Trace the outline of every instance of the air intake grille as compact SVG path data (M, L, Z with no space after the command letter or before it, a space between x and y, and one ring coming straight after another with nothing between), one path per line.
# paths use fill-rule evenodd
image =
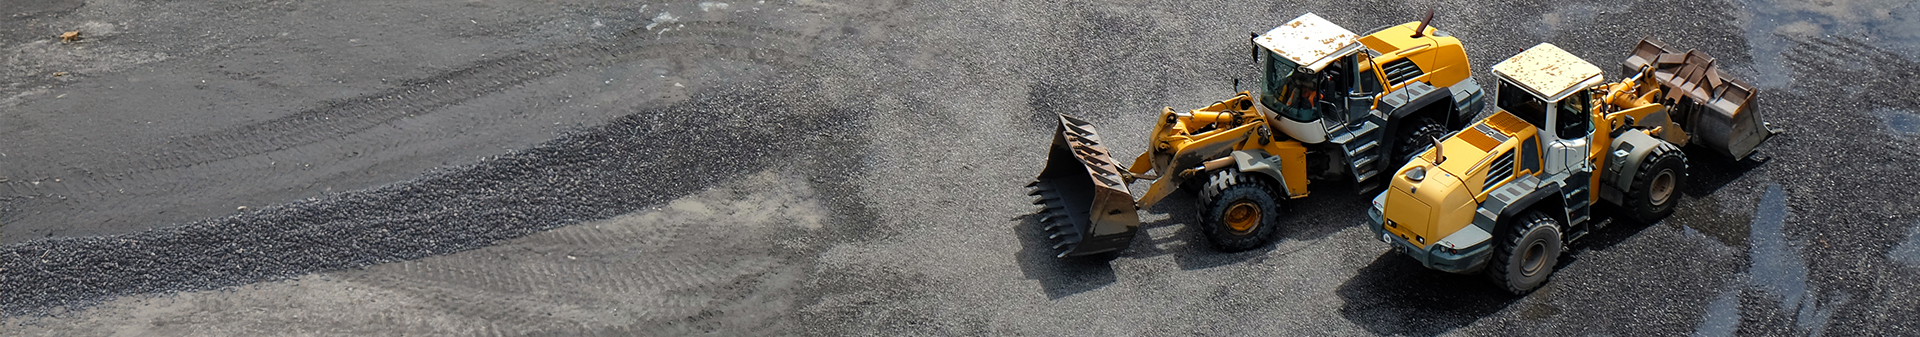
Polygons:
M1494 161L1490 165L1487 172L1487 179L1483 187L1490 188L1512 176L1515 168L1514 163L1514 155L1511 150L1504 153Z
M1386 78L1390 81L1391 85L1399 85L1423 75L1423 71L1409 59L1403 59L1385 63L1382 67L1385 72Z

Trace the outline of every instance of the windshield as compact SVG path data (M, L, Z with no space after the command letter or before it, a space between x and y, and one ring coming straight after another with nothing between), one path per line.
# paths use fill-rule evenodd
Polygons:
M1545 102L1532 94L1508 81L1502 80L1497 93L1498 97L1497 104L1498 108L1506 111L1540 128L1545 128Z
M1317 98L1318 77L1311 74L1296 74L1298 65L1265 48L1261 48L1265 60L1264 65L1260 99L1261 103L1269 109L1289 119L1302 122L1309 122L1319 119L1319 112L1313 107Z

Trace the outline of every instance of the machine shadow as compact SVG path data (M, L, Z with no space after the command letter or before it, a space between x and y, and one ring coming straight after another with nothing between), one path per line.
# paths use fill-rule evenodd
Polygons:
M1039 221L1038 213L1018 216L1013 235L1021 242L1022 249L1015 254L1025 278L1039 281L1048 299L1056 299L1103 287L1117 281L1109 261L1120 254L1111 252L1086 256L1059 258Z
M1183 270L1196 270L1236 264L1264 256L1274 248L1272 244L1245 251L1235 252L1225 252L1213 247L1199 227L1204 209L1203 202L1192 193L1183 189L1147 210L1152 213L1169 215L1168 219L1141 224L1142 234L1124 254L1129 257L1141 258L1172 255L1177 266ZM1145 233L1152 229L1180 225L1172 235L1157 239Z
M1712 194L1728 184L1769 161L1767 154L1763 149L1757 149L1745 159L1735 160L1724 154L1717 154L1696 146L1687 146L1682 148L1688 161L1687 178L1680 190L1688 196L1698 198Z
M1458 329L1506 308L1520 298L1494 286L1484 276L1454 274L1427 269L1411 258L1387 250L1337 289L1337 294L1344 302L1339 311L1344 318L1374 334L1430 336Z
M1188 189L1183 189L1147 210L1149 213L1170 215L1168 219L1142 224L1142 232L1155 228L1177 225L1182 225L1173 235L1157 239L1149 237L1137 238L1135 244L1125 252L1125 256L1137 258L1151 257L1172 254L1182 270L1196 270L1241 263L1268 257L1278 244L1290 240L1316 240L1325 238L1347 228L1363 223L1369 195L1343 192L1330 192L1282 202L1276 231L1267 244L1250 250L1237 252L1224 252L1214 248L1199 228L1204 210L1203 201ZM1352 191L1352 182L1334 181L1315 186L1330 191Z

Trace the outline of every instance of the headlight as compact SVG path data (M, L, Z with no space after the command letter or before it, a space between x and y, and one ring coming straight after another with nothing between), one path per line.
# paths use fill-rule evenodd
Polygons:
M1386 192L1382 192L1372 199L1368 214L1370 219L1374 225L1382 225L1384 222L1383 209L1384 211L1384 199L1386 195Z
M1423 180L1425 176L1425 170L1424 166L1417 166L1411 169L1410 169L1405 172L1405 177L1411 181L1418 182Z

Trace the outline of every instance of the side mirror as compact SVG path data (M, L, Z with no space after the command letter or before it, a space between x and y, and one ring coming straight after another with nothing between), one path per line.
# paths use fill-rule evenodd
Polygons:
M1255 66L1259 65L1259 54L1260 48L1257 42L1259 34L1255 32L1249 32L1250 36L1248 41L1250 45L1250 59Z

